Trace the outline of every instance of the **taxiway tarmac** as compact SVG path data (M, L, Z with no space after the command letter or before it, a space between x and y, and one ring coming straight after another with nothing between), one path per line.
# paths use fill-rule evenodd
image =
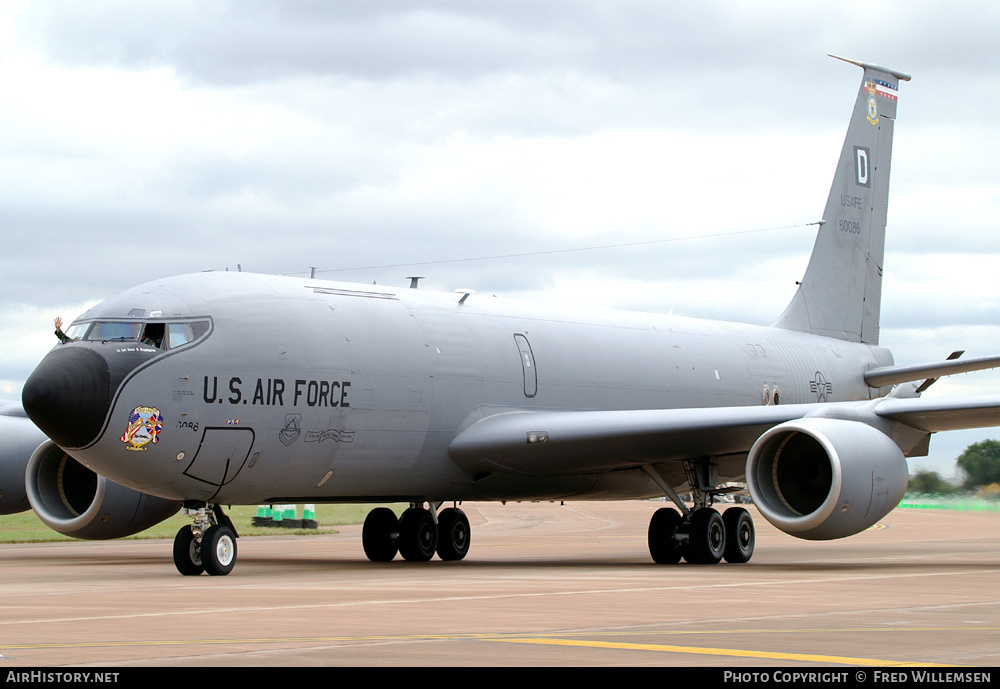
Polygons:
M646 527L657 502L589 502L559 504L464 504L473 527L471 552L462 562L369 563L361 552L360 527L345 527L336 535L241 538L237 566L228 577L182 577L174 570L169 540L0 545L0 669L50 666L533 665L794 666L944 664L991 666L1000 664L1000 513L895 510L870 531L836 542L804 542L781 533L755 515L758 548L749 564L655 566L646 551Z

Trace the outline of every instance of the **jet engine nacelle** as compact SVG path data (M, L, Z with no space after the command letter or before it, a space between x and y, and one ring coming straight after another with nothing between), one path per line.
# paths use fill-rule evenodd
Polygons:
M878 429L861 422L831 418L803 418L778 425L764 433L751 448L747 463L746 478L751 496L762 515L771 523L788 534L810 540L825 540L853 535L873 525L901 501L908 483L908 468L904 455L894 442Z
M177 513L183 503L145 494L107 480L70 457L49 439L35 449L28 462L25 479L26 490L31 506L43 523L61 534L80 539L103 540L124 537L140 532Z
M17 404L0 403L0 452L0 515L22 512L30 509L25 488L25 469L32 452L46 439L43 433L30 421Z

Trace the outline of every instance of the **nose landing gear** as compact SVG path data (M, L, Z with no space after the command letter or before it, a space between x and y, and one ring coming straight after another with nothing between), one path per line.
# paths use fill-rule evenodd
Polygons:
M181 575L196 576L204 572L214 576L228 575L234 567L237 553L236 540L238 536L232 522L217 505L202 504L196 507L185 507L186 515L194 517L195 521L191 526L182 527L175 537L173 547L173 557L175 566Z

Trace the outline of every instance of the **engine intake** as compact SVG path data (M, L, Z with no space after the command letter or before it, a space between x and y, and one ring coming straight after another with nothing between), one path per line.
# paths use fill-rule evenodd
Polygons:
M31 506L44 524L64 535L85 540L103 540L124 537L140 532L175 514L182 506L182 502L163 499L142 493L107 480L70 457L50 440L46 440L35 450L28 462L25 479L26 489Z
M793 536L811 540L835 539L855 534L873 525L895 507L903 497L908 483L908 468L902 452L890 438L880 431L862 422L831 418L803 418L778 425L764 433L751 448L747 461L746 478L752 498L762 515L776 527Z

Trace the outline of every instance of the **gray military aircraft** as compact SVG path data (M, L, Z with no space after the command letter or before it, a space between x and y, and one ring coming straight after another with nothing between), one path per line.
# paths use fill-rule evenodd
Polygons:
M27 417L20 404L7 401L0 401L0 515L12 514L27 511L30 507L25 487L25 467L32 453L46 438Z
M1000 356L899 367L878 340L890 159L899 83L910 76L878 65L849 61L865 70L811 259L793 300L771 327L648 314L561 308L478 296L229 272L212 272L155 280L103 301L75 320L68 333L74 341L54 346L24 385L22 403L28 415L48 437L29 458L27 494L40 517L60 532L91 539L120 534L184 508L195 521L178 532L172 552L182 574L228 574L235 563L237 533L220 505L307 502L408 502L400 519L385 507L371 511L363 527L363 550L372 561L462 559L470 547L470 527L459 501L669 498L676 505L654 511L648 530L649 551L657 563L747 562L754 550L754 525L747 510L733 506L721 514L711 507L728 482L744 479L760 514L783 531L808 540L848 537L872 525L899 503L908 483L906 456L925 455L931 432L1000 424L1000 398L921 399L920 394L937 376L1000 366ZM693 493L692 507L680 498L681 491Z

